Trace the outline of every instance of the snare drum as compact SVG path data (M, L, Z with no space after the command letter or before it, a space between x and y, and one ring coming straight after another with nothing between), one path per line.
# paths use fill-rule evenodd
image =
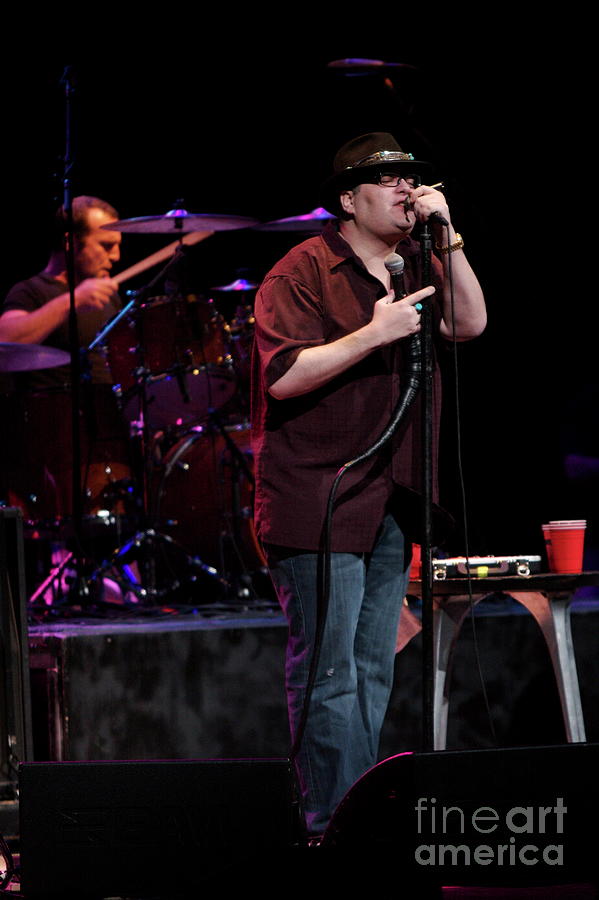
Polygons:
M211 301L202 301L192 296L185 298L158 297L141 306L119 322L107 335L107 354L109 367L123 413L129 421L138 421L144 408L146 412L146 423L153 431L170 425L187 426L201 420L212 410L218 409L233 397L236 387L235 371L229 350L226 325Z

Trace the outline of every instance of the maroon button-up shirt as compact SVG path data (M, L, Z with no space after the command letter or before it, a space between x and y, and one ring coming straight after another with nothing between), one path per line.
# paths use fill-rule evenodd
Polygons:
M335 341L371 321L374 302L387 293L381 282L369 272L333 224L320 235L295 246L267 275L256 297L252 387L252 434L256 481L255 512L256 531L263 542L316 551L321 544L328 497L339 467L361 455L385 431L400 396L404 340L380 349L318 389L293 399L276 400L268 390L292 365L302 349ZM421 482L421 448L420 401L418 397L393 437L376 456L348 470L340 482L333 514L331 549L340 552L367 552L372 548L380 523L392 503L397 509L399 522L414 535L418 529L418 498ZM409 237L396 248L405 261L404 277L408 293L420 287L420 245ZM434 444L435 462L440 411L440 380L436 372L434 393ZM442 286L440 265L435 259L434 278L438 294ZM435 321L440 316L435 302Z

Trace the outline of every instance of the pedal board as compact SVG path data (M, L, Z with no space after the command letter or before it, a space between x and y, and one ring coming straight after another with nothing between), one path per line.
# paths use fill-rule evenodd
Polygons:
M526 577L541 572L541 556L519 555L521 556L512 556L458 557L432 560L433 580L445 580L449 578L465 577L480 578L503 575L508 576L512 575Z

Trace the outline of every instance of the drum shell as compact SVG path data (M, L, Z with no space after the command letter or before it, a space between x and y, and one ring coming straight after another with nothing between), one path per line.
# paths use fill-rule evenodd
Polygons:
M266 563L254 530L253 515L253 459L250 446L250 428L240 425L227 428L224 434L200 427L183 436L167 453L155 482L154 496L155 502L154 518L160 530L175 539L186 551L222 572L244 568L250 571L265 567Z
M10 450L6 455L8 471L8 498L10 503L22 509L25 517L35 521L46 521L68 517L73 513L73 491L72 399L70 390L30 393L17 392L10 400L13 426ZM84 385L80 395L79 430L83 514L92 516L105 509L115 513L124 512L118 482L132 479L132 453L128 434L110 385Z

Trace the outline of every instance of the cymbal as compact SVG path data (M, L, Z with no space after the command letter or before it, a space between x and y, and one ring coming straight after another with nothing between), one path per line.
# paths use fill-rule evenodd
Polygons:
M328 68L336 69L351 74L367 74L370 72L380 73L390 71L392 72L398 69L418 71L416 66L405 63L388 62L380 60L367 58L344 58L327 63Z
M218 291L243 291L254 290L259 286L244 279L237 279L230 283L230 284L212 287L211 290Z
M14 372L35 370L55 367L69 363L71 357L67 352L51 347L41 345L4 342L0 344L0 372Z
M260 224L254 227L254 230L265 231L285 231L309 233L319 233L330 220L336 217L323 208L319 207L306 214L282 219Z
M211 214L196 214L190 213L183 209L173 209L163 215L140 217L120 220L101 226L104 230L148 234L153 233L174 235L199 231L222 231L246 228L253 226L258 223L257 219L242 216Z

